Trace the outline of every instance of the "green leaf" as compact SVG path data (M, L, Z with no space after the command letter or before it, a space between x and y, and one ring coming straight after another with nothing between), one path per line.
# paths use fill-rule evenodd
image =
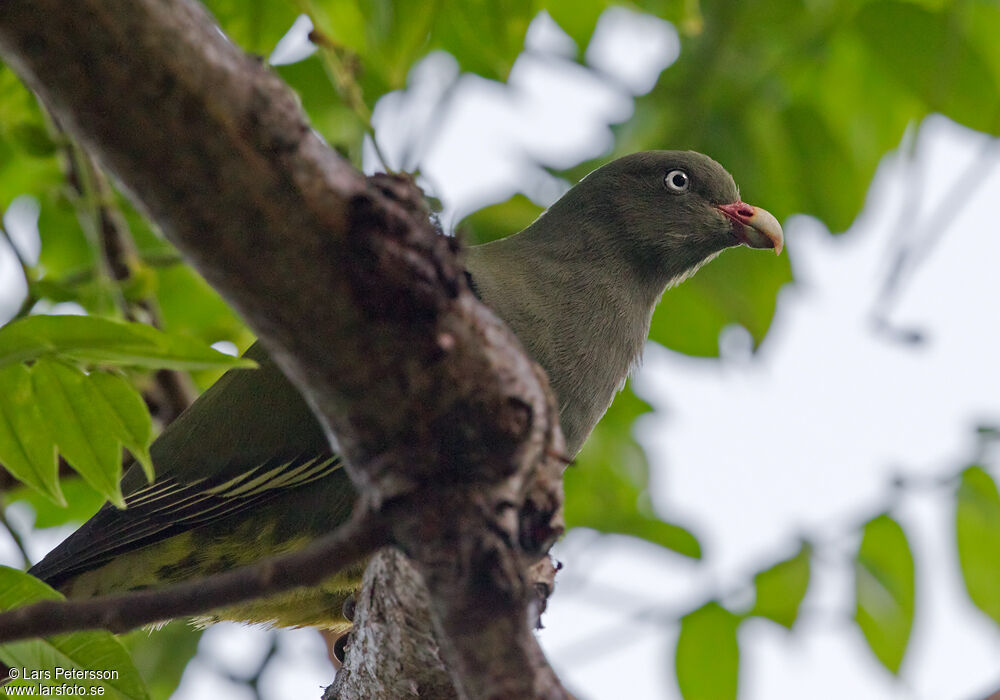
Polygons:
M323 67L319 56L313 55L299 62L275 67L281 78L293 88L299 96L312 126L337 150L348 155L354 163L359 161L365 126L359 117L344 103Z
M148 480L152 482L154 478L153 464L148 450L152 439L152 421L145 402L139 392L125 379L118 375L94 370L87 376L96 403L102 403L106 406L107 428L132 454L142 466Z
M31 93L24 85L12 69L0 63L0 134L6 135L9 130L19 124L30 122L41 123L41 116L36 102Z
M178 334L168 334L140 323L130 323L130 331L146 340L146 347L133 347L128 344L84 349L67 354L75 359L94 364L109 364L160 369L190 370L205 369L256 368L256 362L218 352L198 339Z
M157 270L157 298L165 331L197 338L209 344L223 340L232 342L239 348L245 349L253 342L254 337L242 320L219 295L197 272L187 265L175 265ZM204 389L216 381L228 367L193 372L192 377L199 388Z
M36 491L24 486L17 487L5 494L5 500L7 504L18 502L27 503L35 513L34 528L39 529L69 524L78 525L93 516L107 500L76 474L63 477L60 481L60 488L66 500L66 505L58 505Z
M463 71L473 72L489 79L504 81L522 48L527 28L537 12L536 0L438 0L434 8L412 6L394 22L396 38L408 33L412 38L407 43L411 50L388 63L397 65L405 57L410 64L433 48L442 48L454 56ZM385 27L378 27L369 13L367 25L385 31ZM391 3L371 2L371 6L381 8ZM397 12L408 3L392 3ZM415 24L421 31L406 28ZM402 87L397 82L390 87ZM370 41L369 46L375 45L376 41Z
M50 148L51 140L47 138L44 119L34 96L11 70L0 62L0 215L14 198L22 194L39 192L61 181L62 175L59 163Z
M967 38L977 51L990 66L995 80L1000 81L1000 42L995 41L1000 32L1000 6L991 2L980 2L963 6L958 14L963 15L963 27L967 34Z
M522 49L527 27L540 8L537 0L435 0L429 3L412 3L389 0L361 0L357 2L345 2L341 0L316 0L311 3L312 17L317 29L331 41L337 54L343 64L353 69L355 81L361 89L364 101L371 108L384 93L403 88L409 71L418 60L433 50L442 49L452 54L463 71L473 72L489 79L504 81Z
M149 696L136 668L122 644L110 633L103 630L72 633L0 645L0 659L9 666L50 675L38 680L19 680L5 686L8 690L6 695L15 696L9 689L15 686L25 686L37 688L43 686L62 687L65 683L81 688L85 695L101 695L105 697L135 700L146 700ZM11 568L0 566L0 610L7 611L39 600L58 600L63 597L35 578ZM117 677L106 679L70 679L56 675L58 671L90 671L99 676L112 675Z
M240 318L199 274L187 265L175 265L168 268L157 270L157 298L162 314L164 329L168 332L197 338L208 344L223 340L227 340L238 344L249 336L247 328Z
M810 577L810 562L811 548L808 543L803 543L798 553L794 556L757 573L754 577L754 585L756 594L755 603L749 615L767 618L789 629L794 625L802 602L806 594Z
M1000 494L996 483L982 467L974 466L964 470L956 495L956 506L955 517L958 558L966 589L973 603L1000 625Z
M857 202L863 201L870 179L862 175L847 144L841 140L841 136L828 126L826 116L813 105L795 104L786 109L782 115L790 146L800 157L794 161L797 176L795 180L802 208L822 219L832 231L846 231L855 219ZM814 168L814 163L825 163L825 168Z
M25 154L10 142L0 138L0 212L4 211L16 197L25 194L35 194L57 184L62 176L58 161L55 157L39 158Z
M447 51L454 56L463 70L476 73L486 78L501 81L505 81L515 60L522 50L527 29L538 10L534 0L449 0L441 2L440 8L435 14L431 37L432 45Z
M153 368L191 369L210 368L254 367L255 363L220 353L193 338L167 334L139 323L128 323L90 316L57 316L35 315L15 321L0 328L0 367L10 363L33 360L48 355L54 355L91 364L107 364Z
M392 3L376 0L364 0L360 2L353 2L342 0L318 0L311 4L314 23L319 30L336 43L353 51L362 56L370 56L369 42L373 39L369 36L369 27L377 26L376 22L372 21L372 15L378 13L382 10L391 11ZM385 30L385 19L379 26Z
M90 289L81 289L85 286L90 287L89 281L79 284L67 284L49 277L29 281L29 290L35 299L45 299L55 303L74 302L86 305L86 298L90 296Z
M38 268L42 279L48 279L57 284L70 277L76 278L87 277L95 280L99 261L99 251L92 247L80 223L73 205L66 195L66 186L32 191L37 198L40 206L38 225L41 245ZM78 294L96 295L91 281L90 288L78 289ZM87 298L78 299L88 309Z
M16 478L61 506L67 504L59 486L55 444L38 405L28 368L20 364L15 364L0 368L0 463Z
M57 148L44 125L36 122L24 121L11 126L8 134L16 144L28 154L38 158L45 158L50 157L55 153Z
M727 700L737 698L739 667L739 650L737 634L740 618L714 601L682 617L675 658L677 682L684 700Z
M155 635L150 635L147 630L136 630L122 636L121 640L128 650L136 667L147 685L152 700L168 700L176 692L188 663L195 655L203 630L191 626L187 621L175 620L158 629Z
M205 4L217 19L221 27L230 38L245 50L263 56L269 55L283 35L286 34L300 12L296 3L290 0L206 0Z
M485 207L466 217L459 224L456 230L470 245L481 244L502 238L522 230L533 222L542 213L543 209L523 195L519 194L504 202Z
M641 538L692 558L701 558L701 548L697 539L687 528L661 520L654 511L648 496L648 465L645 454L631 434L631 427L638 416L649 411L649 406L635 395L629 387L620 394L588 440L578 457L565 473L564 516L568 527L588 527L604 533L629 535Z
M856 22L860 33L868 43L872 58L883 65L902 83L925 102L930 111L940 112L958 122L982 131L997 133L1000 128L1000 86L994 74L976 46L969 41L956 8L948 7L935 12L912 2L891 1L866 4L858 14Z
M736 323L748 329L757 346L764 339L775 312L777 293L785 283L791 281L791 270L788 256L777 258L758 251L737 249L728 251L701 269L698 274L674 289L667 291L654 313L649 338L679 352L704 357L718 356L718 335L726 325Z
M546 0L543 5L553 19L577 44L578 55L582 55L588 46L601 13L612 4L606 0Z
M145 342L133 334L127 326L104 319L88 317L37 315L14 321L0 328L0 365L33 360L43 355L58 351L65 353L81 348L94 347L100 344L139 344Z
M85 480L110 501L119 507L124 508L124 502L119 483L122 471L121 448L120 442L109 429L107 408L98 401L86 375L74 367L53 360L41 359L33 365L31 373L39 406L49 422L50 431L64 457Z
M315 0L310 6L312 19L316 27L329 42L319 50L335 52L337 61L343 65L348 78L354 81L366 105L372 109L380 97L390 91L404 87L407 71L418 58L427 52L427 38L430 24L438 11L437 3L406 3L389 0L361 0L357 2L345 2L341 0ZM327 78L327 84L332 86L331 79Z
M885 667L894 674L898 673L906 650L913 623L915 600L915 586L914 563L907 539L901 527L889 515L882 515L865 524L861 544L855 562L856 621L874 654Z

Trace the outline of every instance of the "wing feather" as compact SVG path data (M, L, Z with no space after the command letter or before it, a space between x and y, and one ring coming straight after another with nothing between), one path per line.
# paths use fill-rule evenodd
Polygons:
M273 460L249 469L238 477L215 483L206 477L187 484L169 478L140 489L126 497L126 510L120 510L108 504L29 572L55 586L78 573L94 568L124 553L151 545L202 524L219 520L330 475L343 465L339 456L328 453L301 455L292 459Z

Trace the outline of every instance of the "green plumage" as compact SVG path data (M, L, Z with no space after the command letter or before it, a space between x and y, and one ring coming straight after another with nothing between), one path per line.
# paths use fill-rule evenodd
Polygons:
M693 152L657 151L626 156L590 174L528 228L513 237L468 250L467 264L479 296L511 327L548 374L557 397L568 451L575 455L639 359L656 302L665 289L687 277L725 248L740 244L781 249L781 230L771 215L742 203L730 174L711 159ZM137 465L128 471L122 483L128 508L123 511L107 505L30 571L75 598L145 588L223 571L268 555L298 549L348 518L356 493L308 406L257 344L246 352L261 368L228 372L158 437L150 450L158 478L149 486ZM361 570L343 571L316 589L303 589L215 613L205 620L228 619L341 629L349 625L341 616L342 599L357 586Z

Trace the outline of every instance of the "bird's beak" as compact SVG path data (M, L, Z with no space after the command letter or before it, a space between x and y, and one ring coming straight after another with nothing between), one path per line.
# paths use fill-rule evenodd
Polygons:
M778 256L783 248L783 232L781 226L774 216L764 209L738 201L731 204L717 205L717 209L732 221L732 233L740 243L752 248L764 249L773 248Z

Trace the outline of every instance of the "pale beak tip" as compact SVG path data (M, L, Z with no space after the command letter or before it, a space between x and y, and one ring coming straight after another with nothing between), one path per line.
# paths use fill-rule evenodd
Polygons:
M781 225L771 213L762 208L746 204L740 201L729 204L716 205L717 209L737 226L737 240L752 248L763 249L774 248L776 255L780 255L784 246L784 237ZM746 226L749 230L741 228Z
M766 210L759 207L753 207L753 214L747 222L751 226L770 241L775 252L776 256L780 256L784 246L784 236L782 228L780 224L772 214Z

